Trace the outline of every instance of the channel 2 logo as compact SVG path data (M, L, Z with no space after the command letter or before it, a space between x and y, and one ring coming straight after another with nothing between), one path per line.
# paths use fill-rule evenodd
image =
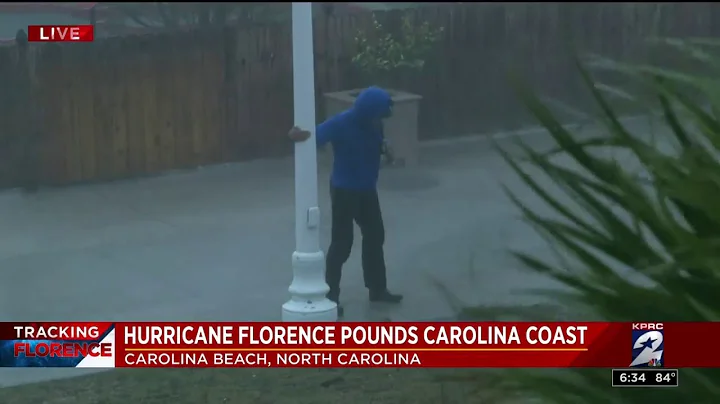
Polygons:
M663 323L632 323L632 361L629 367L663 367L663 362L664 342Z

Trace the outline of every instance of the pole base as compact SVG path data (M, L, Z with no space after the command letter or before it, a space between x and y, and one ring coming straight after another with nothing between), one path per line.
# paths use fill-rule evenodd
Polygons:
M337 305L328 299L324 299L316 302L308 301L307 302L291 300L285 303L282 307L282 322L334 322L338 320L337 309Z
M291 299L282 306L282 321L295 322L332 322L337 321L338 316L336 303L326 298L329 288L324 279L325 267L324 255L322 251L312 252L313 253L294 252L292 256L293 280L289 288Z

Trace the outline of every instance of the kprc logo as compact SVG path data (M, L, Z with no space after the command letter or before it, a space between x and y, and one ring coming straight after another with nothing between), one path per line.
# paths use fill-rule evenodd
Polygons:
M632 361L629 367L662 367L664 344L663 323L632 323Z

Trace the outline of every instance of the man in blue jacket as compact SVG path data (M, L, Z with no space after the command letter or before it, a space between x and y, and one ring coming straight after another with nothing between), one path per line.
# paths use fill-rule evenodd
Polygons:
M333 149L334 159L331 178L332 228L331 242L326 259L326 281L330 288L328 299L338 302L342 267L351 253L354 231L353 222L357 223L362 232L362 265L365 284L369 291L370 302L400 303L402 296L388 292L386 281L386 270L383 248L385 233L376 185L381 162L381 154L386 150L382 120L391 116L393 103L389 93L377 87L370 87L359 94L352 108L330 118L316 128L316 139L318 147L331 143ZM308 131L295 127L289 131L289 137L296 142L307 140L311 135ZM342 307L338 305L339 316L343 312Z

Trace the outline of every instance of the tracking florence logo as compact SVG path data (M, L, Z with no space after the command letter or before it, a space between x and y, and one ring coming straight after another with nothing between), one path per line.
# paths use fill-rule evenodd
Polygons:
M632 323L632 360L629 367L663 367L664 342L663 323Z

